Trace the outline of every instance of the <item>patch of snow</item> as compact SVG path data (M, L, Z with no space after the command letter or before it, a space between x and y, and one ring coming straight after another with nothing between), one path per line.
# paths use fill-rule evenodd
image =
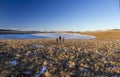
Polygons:
M102 56L102 53L97 51L92 51L94 52Z
M14 66L18 64L19 63L15 60L14 60L10 62L9 63L10 66Z
M44 74L47 69L47 66L44 66L40 72L40 74Z
M116 66L109 66L110 69L113 69L120 68L120 67Z
M88 72L88 69L85 68L81 71Z
M41 72L34 77L39 77L45 73L47 69L47 66L45 66L39 71Z
M31 52L32 51L26 51L28 52L24 55L28 56Z
M23 74L29 75L30 73L30 71L24 71Z
M35 45L36 48L44 48L44 46L42 45Z
M73 66L70 64L67 65L71 68Z
M100 52L96 52L100 55L102 55L102 53Z

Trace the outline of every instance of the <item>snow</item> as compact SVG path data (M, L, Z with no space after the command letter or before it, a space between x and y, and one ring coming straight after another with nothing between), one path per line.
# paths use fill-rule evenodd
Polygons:
M67 65L71 68L73 66L70 64Z
M30 73L30 71L24 71L23 73L27 75L31 74Z
M120 67L116 66L109 66L110 69L113 69L120 68Z
M87 72L89 71L85 68L81 71Z
M44 74L47 69L47 66L44 66L40 72L40 74Z
M10 66L14 66L18 64L19 63L15 60L14 60L10 62L9 63Z
M44 46L42 45L35 45L36 48L44 48Z
M45 73L47 69L47 66L45 66L39 71L41 72L34 77L39 77Z
M27 51L26 56L30 55L31 51Z

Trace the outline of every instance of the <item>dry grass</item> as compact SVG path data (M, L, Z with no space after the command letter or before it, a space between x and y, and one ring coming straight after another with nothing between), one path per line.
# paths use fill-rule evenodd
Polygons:
M120 52L120 40L66 40L65 42L61 43L56 43L55 39L42 39L40 40L36 39L32 40L0 40L0 54L3 56L0 56L0 75L3 77L7 77L11 76L16 77L16 76L23 77L21 75L27 76L22 72L26 71L30 71L30 75L34 77L36 75L37 75L44 66L47 66L47 70L43 76L46 77L91 77L98 76L98 75L102 70L102 75L106 73L110 75L119 74L120 74ZM19 63L13 66L9 66L10 62L11 61L15 59Z
M120 39L120 30L110 30L106 31L102 31L88 32L79 32L82 34L91 35L96 36L97 39Z

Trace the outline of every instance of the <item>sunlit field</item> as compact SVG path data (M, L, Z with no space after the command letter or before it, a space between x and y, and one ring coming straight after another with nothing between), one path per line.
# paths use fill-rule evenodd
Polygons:
M97 39L104 39L102 40L107 39L120 39L120 30L119 29L117 30L116 28L115 30L111 30L103 31L95 31L89 32L91 31L87 32L80 32L80 34L84 34L96 36ZM78 33L79 33L79 32L78 31Z
M0 75L3 77L100 77L119 77L120 75L120 40L95 40L97 39L91 40L80 40L68 39L63 42L56 42L56 40L54 39L27 39L25 40L0 40Z

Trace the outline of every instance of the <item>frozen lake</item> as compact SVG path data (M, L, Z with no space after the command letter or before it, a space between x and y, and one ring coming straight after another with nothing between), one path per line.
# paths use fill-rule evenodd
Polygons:
M0 34L0 39L31 39L44 38L58 38L60 36L64 37L68 39L93 39L96 37L87 35L76 34L73 34L61 33L62 34L58 33L41 33L37 34L8 34L4 35Z

